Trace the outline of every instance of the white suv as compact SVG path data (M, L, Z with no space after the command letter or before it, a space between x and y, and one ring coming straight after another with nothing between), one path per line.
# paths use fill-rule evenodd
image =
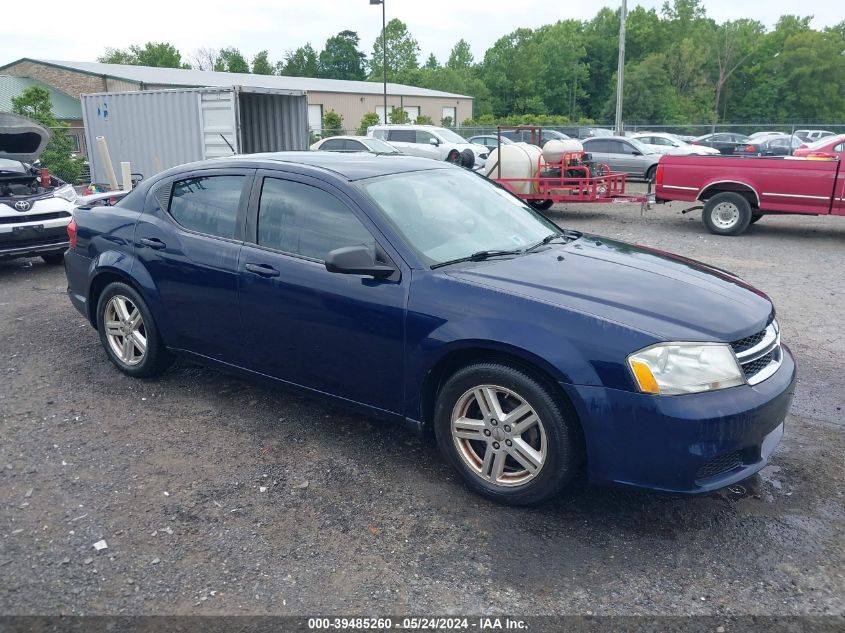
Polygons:
M387 142L406 154L450 162L475 170L482 169L490 151L486 146L473 144L449 129L431 125L395 124L393 125L378 125L368 128L367 135Z
M44 149L50 137L50 131L23 117L9 114L0 114L0 260L17 257L41 256L48 264L61 264L68 244L67 226L71 220L76 194L72 186L51 175L49 183L42 182L40 169L32 165Z

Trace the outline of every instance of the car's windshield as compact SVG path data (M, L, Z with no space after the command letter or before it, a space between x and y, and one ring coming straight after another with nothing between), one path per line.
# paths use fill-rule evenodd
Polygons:
M454 132L445 128L437 128L432 131L444 140L448 142L455 143L467 143L467 140Z
M26 173L26 168L21 162L13 160L0 158L0 171L8 172L21 173Z
M399 150L385 142L378 139L373 138L369 138L364 141L369 147L373 152L393 154L394 153L401 153Z
M433 265L469 256L481 251L520 250L533 246L551 234L559 232L558 228L510 194L481 177L461 169L440 169L396 174L363 181L359 184L403 237L411 248L424 259L427 264Z

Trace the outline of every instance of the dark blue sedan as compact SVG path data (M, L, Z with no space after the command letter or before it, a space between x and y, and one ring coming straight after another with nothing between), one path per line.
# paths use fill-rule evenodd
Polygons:
M476 491L499 502L533 504L557 492L583 468L591 481L686 493L704 493L741 480L762 468L781 438L796 376L794 361L781 340L774 309L766 295L727 272L660 251L563 230L496 185L468 171L421 158L310 152L244 156L180 166L146 181L114 207L79 208L69 228L71 247L65 258L71 302L96 328L110 360L130 377L154 376L177 355L329 399L337 403L433 432L445 458Z

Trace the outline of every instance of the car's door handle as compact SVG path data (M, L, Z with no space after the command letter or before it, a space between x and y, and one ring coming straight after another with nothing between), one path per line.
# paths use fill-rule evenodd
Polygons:
M160 250L166 248L166 244L157 238L142 238L139 243L155 250Z
M264 277L277 277L281 274L278 270L266 264L258 264L248 263L244 265L246 270L261 276Z

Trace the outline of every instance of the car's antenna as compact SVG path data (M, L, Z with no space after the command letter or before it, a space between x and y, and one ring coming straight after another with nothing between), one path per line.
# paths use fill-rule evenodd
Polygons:
M226 138L224 134L220 134L221 137L230 149L231 150L233 155L237 155L237 152L232 145Z

